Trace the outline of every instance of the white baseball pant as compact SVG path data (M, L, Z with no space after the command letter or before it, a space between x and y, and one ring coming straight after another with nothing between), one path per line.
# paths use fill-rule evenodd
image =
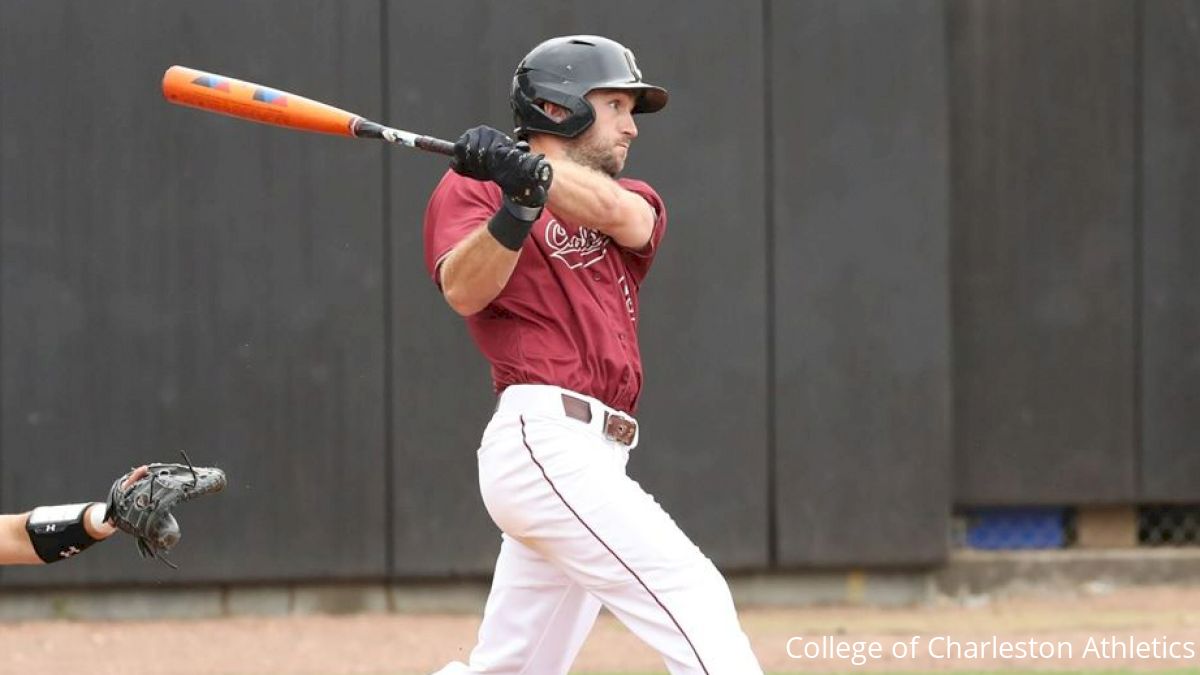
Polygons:
M597 400L549 385L516 385L505 389L478 451L480 489L488 513L503 532L501 548L476 645L467 664L453 662L434 675L484 674L558 675L567 673L603 604L638 637L661 654L671 675L761 675L762 671L741 628L726 582L711 561L694 545L656 501L625 473L631 447L604 438L605 412L615 413ZM593 419L587 424L564 414L563 393L590 403Z

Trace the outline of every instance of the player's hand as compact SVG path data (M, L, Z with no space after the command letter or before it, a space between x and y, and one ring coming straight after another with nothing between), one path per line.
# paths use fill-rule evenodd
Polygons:
M499 160L515 143L509 136L494 128L486 126L479 126L465 131L456 142L454 148L454 155L450 168L461 175L478 180L485 181L493 180L493 171Z
M528 143L521 142L510 148L505 148L496 152L495 165L492 170L492 180L500 186L503 193L513 202L523 207L541 208L547 200L550 181L543 182L538 175L539 163L544 159L544 155L531 153Z
M135 483L148 475L149 471L147 464L130 470L132 471L126 476L124 481L121 486L122 489L127 489Z

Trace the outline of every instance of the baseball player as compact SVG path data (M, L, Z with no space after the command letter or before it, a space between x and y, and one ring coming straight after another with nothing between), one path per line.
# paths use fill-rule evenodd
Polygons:
M155 463L138 467L114 481L106 502L85 503L38 507L27 513L0 516L0 565L47 564L73 557L98 542L108 538L119 529L137 538L138 550L144 557L158 559L170 566L175 567L165 556L181 538L180 527L171 510L180 502L221 491L227 483L225 472L215 467L194 467L187 464Z
M762 672L738 621L728 588L719 571L626 471L629 454L639 443L640 426L634 417L643 378L637 335L638 293L662 241L668 220L662 198L645 182L619 177L638 132L633 115L661 110L669 98L665 89L644 83L632 53L617 42L593 35L551 38L533 49L517 67L511 91L518 143L493 127L475 127L458 138L451 167L430 198L424 224L426 266L451 307L465 318L472 337L491 365L498 402L478 449L479 485L488 513L502 531L502 544L478 639L468 663L452 662L438 673L499 673L549 675L567 672L603 605L660 654L672 674L753 675ZM541 160L553 166L552 183L538 179Z

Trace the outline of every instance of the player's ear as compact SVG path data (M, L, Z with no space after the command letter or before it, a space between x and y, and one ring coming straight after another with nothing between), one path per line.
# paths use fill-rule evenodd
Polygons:
M570 111L564 107L549 101L539 100L535 104L539 106L551 119L557 123L561 123L569 117Z

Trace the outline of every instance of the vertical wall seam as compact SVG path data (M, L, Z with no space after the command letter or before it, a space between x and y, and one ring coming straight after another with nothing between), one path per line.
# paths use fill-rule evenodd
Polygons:
M5 282L4 267L0 265L0 504L3 504L4 493L3 486L5 445L3 441L4 405L4 382L3 317L3 292L7 284ZM7 228L4 212L5 199L4 194L3 170L4 158L3 150L4 140L4 87L0 86L0 260L3 260L3 233ZM3 72L3 48L0 48L0 72ZM0 6L0 15L4 15L4 9ZM5 25L4 21L0 21L0 25ZM0 571L0 580L4 572Z
M1133 492L1134 502L1139 501L1146 492L1143 482L1144 422L1143 416L1144 370L1144 225L1144 126L1145 30L1145 1L1139 0L1134 4L1133 67L1134 88L1133 131L1132 240L1132 337L1132 425Z
M946 215L946 239L942 242L946 248L946 267L942 270L946 281L946 292L943 296L943 310L946 317L946 407L942 412L946 414L947 490L946 500L947 523L946 546L950 549L950 531L953 527L955 510L958 499L958 472L959 450L955 395L955 364L954 315L954 125L953 112L950 102L950 81L952 77L950 33L950 8L946 0L939 0L936 5L942 24L942 118L944 122L942 129L946 160L943 167L942 179L946 188L946 201L942 206ZM949 556L949 549L943 557Z
M771 20L771 0L762 0L763 127L764 185L766 320L765 350L766 364L766 491L767 509L768 567L777 567L779 563L777 484L776 373L776 307L774 250L775 246L775 206L773 138L774 134L773 99L773 70Z
M389 147L382 143L379 147L381 160L381 215L383 347L383 442L384 508L385 576L392 579L396 574L395 541L393 386L393 306L392 241L390 225L392 218L390 163ZM380 0L379 17L381 119L386 123L390 118L389 50L388 41L389 27L388 0Z
M944 205L946 218L945 263L946 290L945 294L947 366L947 429L949 486L947 507L951 528L958 504L959 484L958 479L959 448L957 386L957 355L955 299L955 264L956 200L954 176L955 151L954 134L955 122L952 103L953 81L953 50L951 10L947 1L943 0L939 3L942 25L942 60L944 132L946 149L944 178L946 191ZM952 533L947 532L948 543Z

